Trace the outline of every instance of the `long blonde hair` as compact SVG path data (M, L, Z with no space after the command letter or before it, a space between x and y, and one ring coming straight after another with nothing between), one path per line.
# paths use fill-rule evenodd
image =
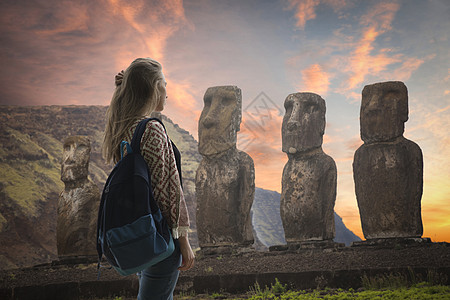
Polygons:
M138 58L132 62L128 68L124 71L122 82L117 85L106 114L106 124L102 149L102 154L108 164L112 161L115 163L120 160L120 144L126 135L126 133L134 122L141 116L149 114L155 110L159 103L161 94L160 91L164 82L161 64L154 60L149 58Z

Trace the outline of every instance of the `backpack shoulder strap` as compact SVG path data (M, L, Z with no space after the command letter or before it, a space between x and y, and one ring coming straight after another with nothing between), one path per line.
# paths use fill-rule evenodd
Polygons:
M157 118L148 118L143 120L137 125L137 126L134 132L131 143L131 147L133 152L136 153L140 153L140 145L143 133L144 133L146 128L146 124L151 120L155 120L162 124L162 125L165 131L164 123L163 125L162 121Z

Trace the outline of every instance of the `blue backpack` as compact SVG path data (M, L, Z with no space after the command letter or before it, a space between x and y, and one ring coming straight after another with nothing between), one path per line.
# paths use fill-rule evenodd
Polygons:
M138 272L163 260L171 255L174 250L174 244L169 227L160 210L153 196L150 173L146 162L140 152L140 142L148 121L153 120L161 121L155 118L151 118L140 121L135 131L130 145L124 140L121 144L121 160L117 163L107 179L103 191L99 208L97 227L97 250L99 259L98 270L101 266L100 262L103 255L114 269L121 275L128 275ZM178 171L181 177L180 162L180 155L176 146L172 143L177 161ZM127 146L127 155L123 157L123 146Z

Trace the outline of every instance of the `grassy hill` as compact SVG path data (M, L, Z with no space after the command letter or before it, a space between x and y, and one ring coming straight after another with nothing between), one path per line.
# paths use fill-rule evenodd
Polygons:
M60 167L64 140L71 135L83 135L89 137L91 144L91 158L89 168L89 176L101 189L112 167L104 163L100 152L104 127L104 119L107 107L102 106L0 106L0 269L32 265L56 259L56 232L57 200L65 185L60 179ZM195 216L196 205L195 196L195 173L201 158L197 148L197 142L191 134L166 117L161 116L170 137L182 152L182 166L184 189L193 231L191 235L193 246L197 246ZM257 237L263 245L267 246L284 243L284 236L279 215L279 193L257 188L253 210L253 222ZM345 227L339 230L337 225L337 235L349 232Z
M106 165L101 157L101 147L106 107L98 106L36 106L32 107L10 106L0 106L0 245L0 268L31 265L56 258L56 228L57 200L65 185L60 179L60 168L64 140L70 135L81 135L88 136L91 142L91 158L89 168L89 176L101 190L112 166ZM163 115L162 117L169 135L183 153L182 167L184 179L184 188L191 218L195 222L195 172L201 157L197 151L197 143L191 135ZM194 244L196 243L194 231Z

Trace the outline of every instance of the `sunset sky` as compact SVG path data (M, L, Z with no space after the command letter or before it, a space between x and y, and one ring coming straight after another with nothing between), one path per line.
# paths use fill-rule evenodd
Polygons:
M281 123L284 112L283 104L286 97L293 92L315 92L327 101L327 123L323 148L336 162L338 170L338 189L335 209L349 228L362 237L361 228L352 175L352 163L355 150L362 144L359 134L359 113L362 89L365 85L390 80L403 81L409 90L409 116L404 136L420 145L424 156L424 191L422 201L424 237L431 237L433 241L450 241L450 41L450 0L365 1L361 0L193 1L102 0L98 1L30 0L2 0L0 4L0 104L29 105L108 105L114 88L114 75L137 57L151 57L161 62L167 82L168 102L164 114L197 137L197 121L203 106L203 95L209 86L236 85L243 90L243 120L237 146L251 155L255 163L256 186L281 192L281 174L288 157L281 151Z

